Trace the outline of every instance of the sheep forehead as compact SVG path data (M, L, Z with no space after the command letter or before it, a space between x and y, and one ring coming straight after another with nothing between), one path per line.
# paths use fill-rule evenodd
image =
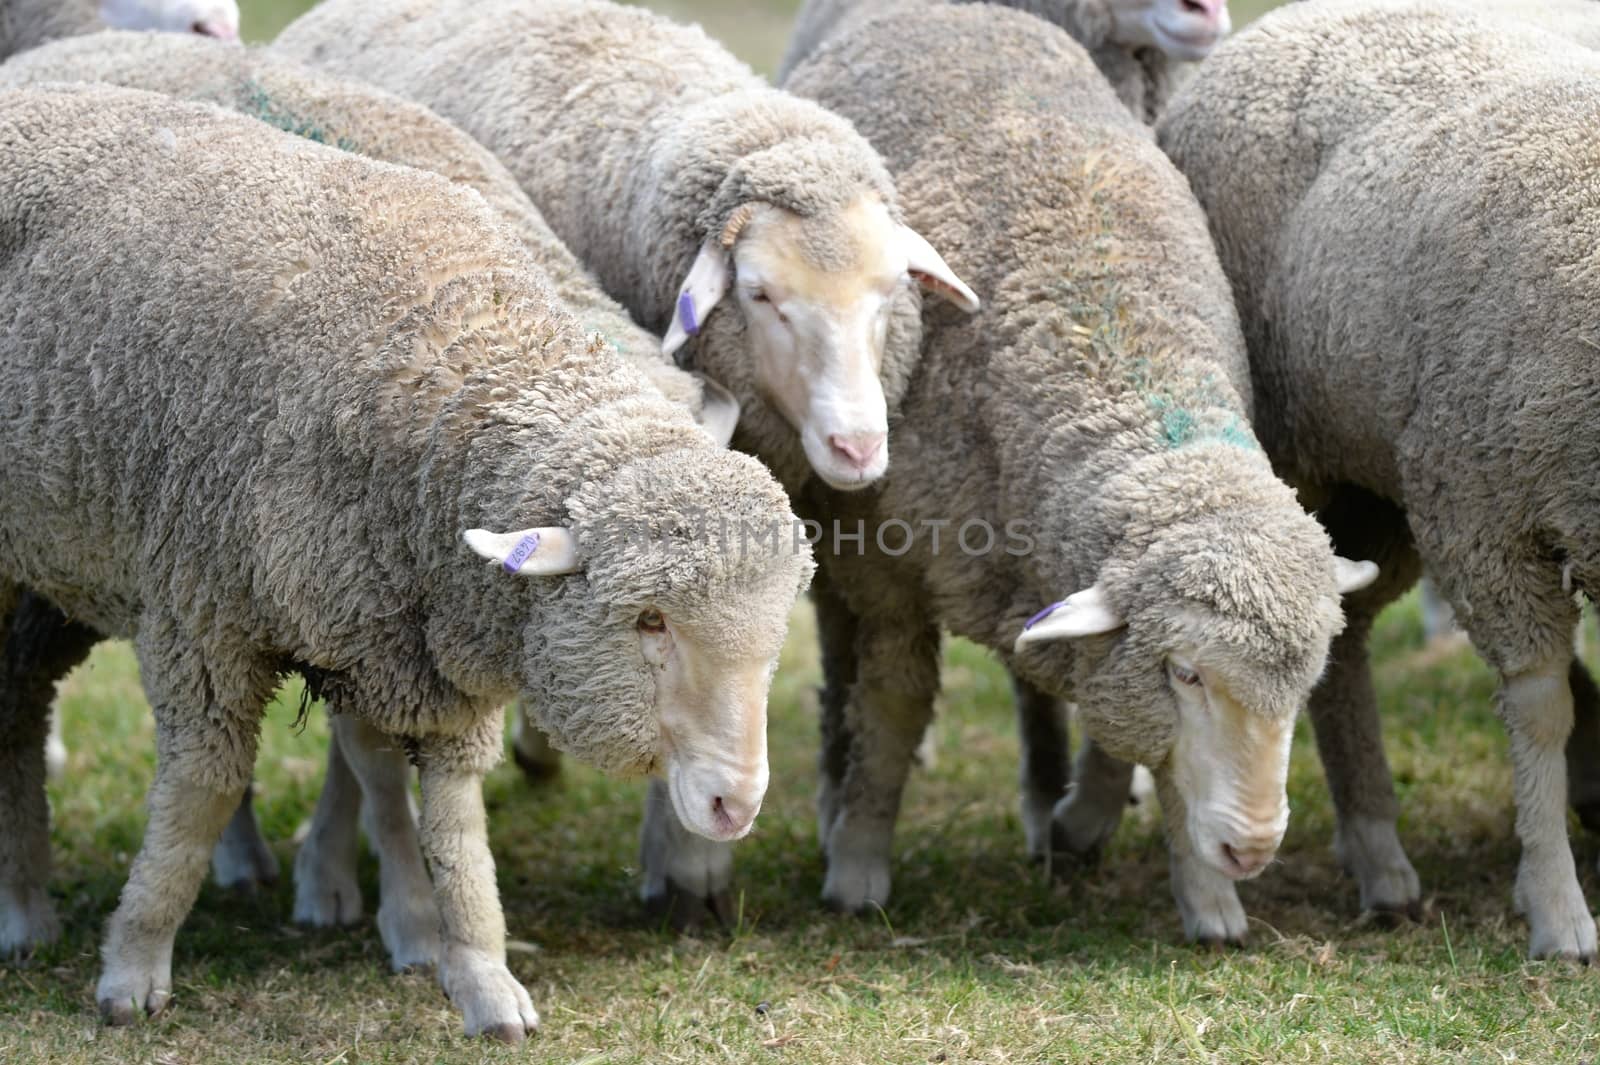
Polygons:
M847 305L895 280L906 267L902 256L897 256L897 227L883 203L875 196L862 196L842 210L808 218L767 204L754 209L735 250L740 267L782 285L786 297L824 305Z

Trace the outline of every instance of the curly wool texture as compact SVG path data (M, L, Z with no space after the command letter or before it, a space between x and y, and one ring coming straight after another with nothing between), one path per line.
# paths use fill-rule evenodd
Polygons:
M631 634L641 595L671 604L715 635L776 641L811 568L803 550L741 555L710 541L662 539L645 547L614 535L695 500L780 524L791 518L783 491L754 460L725 453L611 348L591 342L543 284L525 249L473 193L428 173L371 162L215 109L129 90L28 88L0 94L0 240L9 252L0 297L0 583L28 586L102 633L135 636L155 711L185 720L184 743L230 749L249 743L279 671L304 668L337 711L357 713L392 735L458 737L459 758L482 770L500 757L499 731L484 723L513 693L528 691L557 742L608 770L646 771L657 757L657 724L637 638L626 656L614 628ZM512 578L462 545L462 529L568 525L578 537L584 572L561 578ZM548 683L544 647L582 648L591 679L579 694ZM744 627L719 634L733 610Z
M485 144L505 163L573 252L646 328L662 332L671 320L679 288L704 241L719 236L743 204L762 201L814 220L816 230L825 229L828 212L873 194L900 216L895 190L878 156L848 123L811 103L773 89L704 33L641 9L592 0L514 0L488 5L468 0L414 0L378 5L359 0L326 0L283 31L273 48L316 66L374 82L430 106ZM691 350L698 366L736 393L743 407L737 444L760 455L792 486L810 475L797 435L753 386L742 317L730 301L711 316ZM919 296L908 290L897 297L882 376L891 410L916 355ZM818 253L825 258L830 237L818 233Z
M49 41L89 33L105 28L95 0L5 0L0 6L0 61Z
M1131 47L1111 39L1113 20L1103 0L984 0L988 4L1012 8L1032 14L1062 28L1089 52L1099 70L1113 87L1122 103L1144 123L1153 123L1174 91L1173 61L1159 49L1147 46ZM778 84L787 84L790 73L815 51L818 46L850 19L868 17L902 4L905 0L806 0L798 15L778 71ZM931 5L951 0L923 0Z
M1164 144L1187 174L1212 219L1223 264L1236 285L1252 357L1262 440L1285 473L1318 494L1351 485L1404 508L1407 532L1486 659L1510 675L1565 653L1571 638L1571 589L1600 589L1600 557L1591 487L1600 438L1593 415L1600 393L1593 310L1600 283L1594 260L1600 213L1594 180L1600 169L1600 57L1520 22L1439 2L1369 2L1286 9L1219 51L1160 127Z
M852 24L795 70L788 85L853 118L896 173L909 219L958 259L985 306L971 319L926 322L923 355L891 437L897 464L881 491L811 498L817 509L851 527L898 518L917 528L947 522L942 548L922 533L904 556L823 552L829 582L856 613L884 624L938 624L994 649L1039 688L1077 698L1089 733L1115 754L1158 767L1170 749L1175 721L1161 661L1168 648L1195 644L1236 667L1237 697L1275 716L1292 716L1322 668L1329 641L1342 624L1328 538L1272 472L1251 431L1245 351L1231 299L1198 206L1147 130L1122 108L1085 52L1057 28L1015 11L909 4ZM1045 606L1098 582L1129 625L1123 635L1010 651L1024 621ZM1018 521L1034 541L1031 549L972 557L950 541L972 519L1001 530Z
M255 48L194 36L106 31L47 44L0 66L0 88L54 81L95 81L213 104L254 117L284 131L372 158L431 171L478 192L513 230L538 263L555 292L585 331L597 332L644 371L663 394L698 414L702 400L701 383L660 356L660 339L641 329L580 265L497 158L469 136L424 107L357 81L340 79Z

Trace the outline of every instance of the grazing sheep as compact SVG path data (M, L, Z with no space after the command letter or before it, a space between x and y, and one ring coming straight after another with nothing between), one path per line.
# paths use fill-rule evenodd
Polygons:
M1569 781L1563 751L1575 718L1594 715L1595 687L1573 659L1574 591L1600 588L1600 556L1589 486L1600 450L1593 417L1600 384L1591 336L1596 284L1592 266L1600 209L1590 177L1600 165L1592 133L1600 119L1600 57L1512 20L1445 2L1369 2L1288 7L1217 53L1162 120L1161 138L1205 205L1240 306L1253 364L1258 432L1283 473L1300 486L1339 548L1368 550L1384 560L1385 582L1356 601L1310 709L1338 815L1335 849L1359 880L1364 908L1414 910L1421 888L1394 830L1397 805L1383 753L1366 647L1373 616L1427 568L1480 653L1501 674L1500 711L1510 733L1522 854L1515 899L1529 921L1532 956L1594 957L1597 930L1576 875L1564 821ZM1574 741L1594 743L1592 719Z
M98 0L6 0L0 7L0 60L51 40L89 33L108 27L125 29L197 34L227 40L238 39L240 16L236 0Z
M0 618L32 591L97 632L132 637L156 723L159 757L145 842L109 927L97 997L106 1019L122 1024L169 1001L172 939L203 878L208 853L250 780L262 707L283 672L296 669L328 704L352 770L360 777L379 745L349 734L367 727L402 749L422 774L421 846L434 875L441 983L473 1032L517 1040L538 1018L508 968L479 779L500 758L500 707L520 690L559 746L609 772L665 772L676 816L693 831L728 840L748 831L766 789L765 694L791 606L809 578L810 558L785 534L750 552L695 527L710 512L734 527L790 530L785 494L754 460L722 450L608 346L590 340L544 287L534 263L476 195L421 171L373 163L220 111L127 90L83 87L0 93L0 241L9 251L0 287ZM50 934L40 824L26 820L0 835L0 950L26 949ZM0 739L0 808L39 808L40 745ZM27 715L11 713L6 726L27 733Z
M1112 755L1152 766L1169 828L1176 892L1189 935L1206 940L1242 937L1242 917L1220 910L1235 878L1257 874L1273 855L1286 823L1285 779L1291 726L1341 625L1339 593L1371 578L1371 567L1336 560L1323 533L1273 474L1250 431L1244 343L1198 207L1146 128L1123 108L1085 52L1058 28L1016 11L910 3L849 25L793 71L788 86L850 117L884 154L901 187L908 218L930 230L987 295L984 311L968 321L930 313L920 362L894 430L895 472L873 491L849 495L811 486L799 510L824 524L823 640L845 705L824 736L821 831L828 860L824 899L849 911L888 901L890 841L909 761L933 710L941 628L991 647L1014 673L1047 693L1077 700L1084 730ZM860 548L836 537L865 528Z
M970 310L978 301L925 240L900 223L895 191L876 153L846 122L814 105L773 89L701 32L639 9L595 0L419 0L379 5L360 0L326 0L283 31L273 48L313 65L373 82L434 108L500 156L572 251L641 322L735 393L743 409L736 444L761 456L792 490L814 473L837 488L861 488L887 469L887 417L903 388L916 348L916 307L908 276Z
M1229 31L1231 24L1226 0L991 0L998 5L1025 11L1062 27L1087 50L1128 109L1146 123L1153 122L1175 87L1174 63L1202 60ZM805 0L778 71L779 84L848 17L886 10L900 0Z
M109 31L46 44L0 66L0 88L52 81L91 80L222 105L291 132L375 158L433 171L480 192L532 253L563 302L587 331L595 331L642 368L666 397L687 406L725 440L738 413L719 388L677 369L659 353L660 341L633 323L625 311L606 295L554 235L512 177L484 147L424 108L364 84L336 78L256 49L243 49L197 38ZM333 811L325 801L297 864L297 918L319 926L360 918L361 896L341 889L355 880L354 832L326 824ZM246 888L276 879L277 865L246 805L224 835L213 861L217 881L227 886ZM556 756L519 712L515 746L519 764L550 770ZM390 932L416 923L390 921L380 909L379 922L396 965L411 966L428 949L395 942ZM410 883L404 893L410 911L432 896L424 878ZM320 845L329 838L348 839L350 846L333 849L334 870Z

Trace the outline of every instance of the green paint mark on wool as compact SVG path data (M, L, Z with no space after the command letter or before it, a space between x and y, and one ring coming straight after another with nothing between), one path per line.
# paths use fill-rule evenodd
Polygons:
M241 97L241 111L282 131L348 152L360 154L359 145L345 136L330 139L331 135L323 125L278 104L267 89L254 80L244 82Z

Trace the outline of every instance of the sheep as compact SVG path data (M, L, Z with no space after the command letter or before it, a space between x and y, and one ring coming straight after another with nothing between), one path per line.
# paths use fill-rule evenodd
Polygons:
M844 490L864 488L887 469L887 419L914 367L919 338L918 300L907 277L970 313L978 299L921 235L900 223L895 191L876 153L848 124L812 104L773 90L696 27L683 27L645 11L592 0L517 0L488 7L461 0L429 0L388 7L328 0L282 31L273 50L338 73L365 78L432 106L497 152L574 252L646 327L666 330L665 348L732 388L741 410L734 444L764 459L793 495L814 475ZM665 808L659 795L647 801L643 901L680 919L718 903L730 865L718 855L701 864L688 850L649 842L653 831L674 832L651 813ZM649 867L650 855L677 855L669 871Z
M1175 79L1174 62L1201 60L1232 28L1225 0L1000 0L1000 5L1029 12L1062 27L1088 51L1125 104L1142 122L1151 123L1169 96ZM1030 853L1064 872L1074 867L1067 859L1069 851L1096 852L1100 842L1115 830L1122 804L1106 802L1098 815L1066 835L1053 826L1052 810L1068 787L1068 708L1015 676L1012 680L1023 748L1021 763L1022 817ZM780 81L847 18L866 16L894 5L898 0L807 0L799 15L780 69ZM1085 749L1081 770L1112 780L1123 778L1127 772Z
M1594 741L1595 686L1572 656L1576 590L1600 587L1587 488L1598 449L1591 403L1599 387L1589 334L1595 283L1588 272L1600 211L1586 178L1599 163L1591 134L1600 115L1600 57L1491 12L1430 2L1369 2L1288 7L1218 52L1170 108L1159 135L1208 211L1225 269L1235 285L1252 360L1261 440L1343 550L1357 544L1384 559L1385 581L1356 602L1310 710L1337 811L1336 853L1358 880L1365 909L1415 910L1421 887L1395 832L1397 806L1382 747L1366 649L1373 616L1427 568L1480 653L1500 675L1500 707L1510 735L1522 856L1516 880L1516 903L1529 920L1531 956L1594 958L1597 930L1576 875L1563 813L1569 782L1562 745Z
M47 81L92 80L214 103L259 118L277 127L371 157L438 172L481 193L531 251L566 307L577 315L586 330L595 331L640 366L667 397L688 406L724 440L738 416L722 389L677 369L659 355L660 341L642 329L584 273L513 179L485 148L424 108L361 83L342 80L256 49L243 49L201 39L108 31L47 44L0 66L0 88ZM328 868L320 842L341 832L326 821L334 812L325 802L297 865L297 918L317 926L354 920L361 915L361 896L341 889L354 881L354 846L334 849L341 868ZM214 858L215 879L222 885L245 889L277 879L277 866L246 805L226 832ZM514 747L519 763L532 772L550 770L556 756L519 712ZM396 942L390 932L399 927L381 909L379 920L396 966L409 967L429 948ZM409 911L432 895L425 880L408 885Z
M852 912L889 901L891 835L909 760L933 710L941 628L990 647L1015 674L1045 692L1077 700L1083 727L1110 755L1152 766L1167 821L1178 900L1188 935L1205 940L1243 937L1243 917L1218 910L1234 879L1259 873L1275 851L1286 823L1285 777L1292 724L1342 623L1338 596L1374 578L1373 566L1336 559L1325 535L1271 471L1250 430L1244 343L1199 208L1147 129L1125 110L1083 49L1058 28L1017 11L910 3L850 24L794 70L786 86L845 114L878 147L898 179L909 220L934 234L954 264L986 294L985 311L966 321L932 308L925 318L922 357L894 425L895 473L869 493L843 494L812 485L796 509L824 526L819 622L846 705L825 732L819 822L828 864L824 901ZM1125 765L1117 803L1129 793Z
M790 529L794 518L782 489L754 459L723 450L610 347L589 338L551 295L532 260L476 195L432 174L373 162L207 107L119 88L18 89L0 95L0 239L9 251L0 291L0 618L30 591L98 633L132 636L156 722L159 756L145 841L108 930L96 996L105 1019L120 1024L167 1004L173 936L203 877L207 854L250 779L261 708L284 670L298 670L330 708L352 771L361 776L378 746L355 734L370 729L420 768L422 847L435 877L440 981L472 1033L519 1040L538 1020L525 991L508 970L479 780L500 757L500 707L520 689L558 746L610 773L664 772L676 816L691 830L724 840L747 833L766 789L765 696L793 603L809 581L810 551L786 535L751 551L696 526L708 512L735 529ZM50 933L40 823L24 818L0 838L0 951L28 949ZM0 751L0 805L12 811L42 808L40 747L5 736Z
M1038 16L1063 28L1088 51L1129 110L1146 123L1153 122L1171 94L1178 75L1173 64L1202 60L1232 28L1226 0L991 0L999 6L1012 7ZM779 84L848 17L885 10L899 0L805 0L778 71Z
M700 31L643 10L598 0L512 0L487 6L470 0L422 0L392 5L326 0L284 30L272 47L303 62L373 82L431 107L485 144L510 168L560 237L647 329L665 333L664 345L732 389L742 408L736 445L759 454L792 489L814 474L836 487L859 490L880 478L887 467L887 416L910 371L918 309L908 277L970 311L978 300L924 239L900 223L895 190L873 149L842 119L772 88Z
M136 30L193 33L225 40L236 40L239 34L240 14L235 0L60 0L7 0L0 8L0 60L37 46L49 40L89 33L108 27Z

